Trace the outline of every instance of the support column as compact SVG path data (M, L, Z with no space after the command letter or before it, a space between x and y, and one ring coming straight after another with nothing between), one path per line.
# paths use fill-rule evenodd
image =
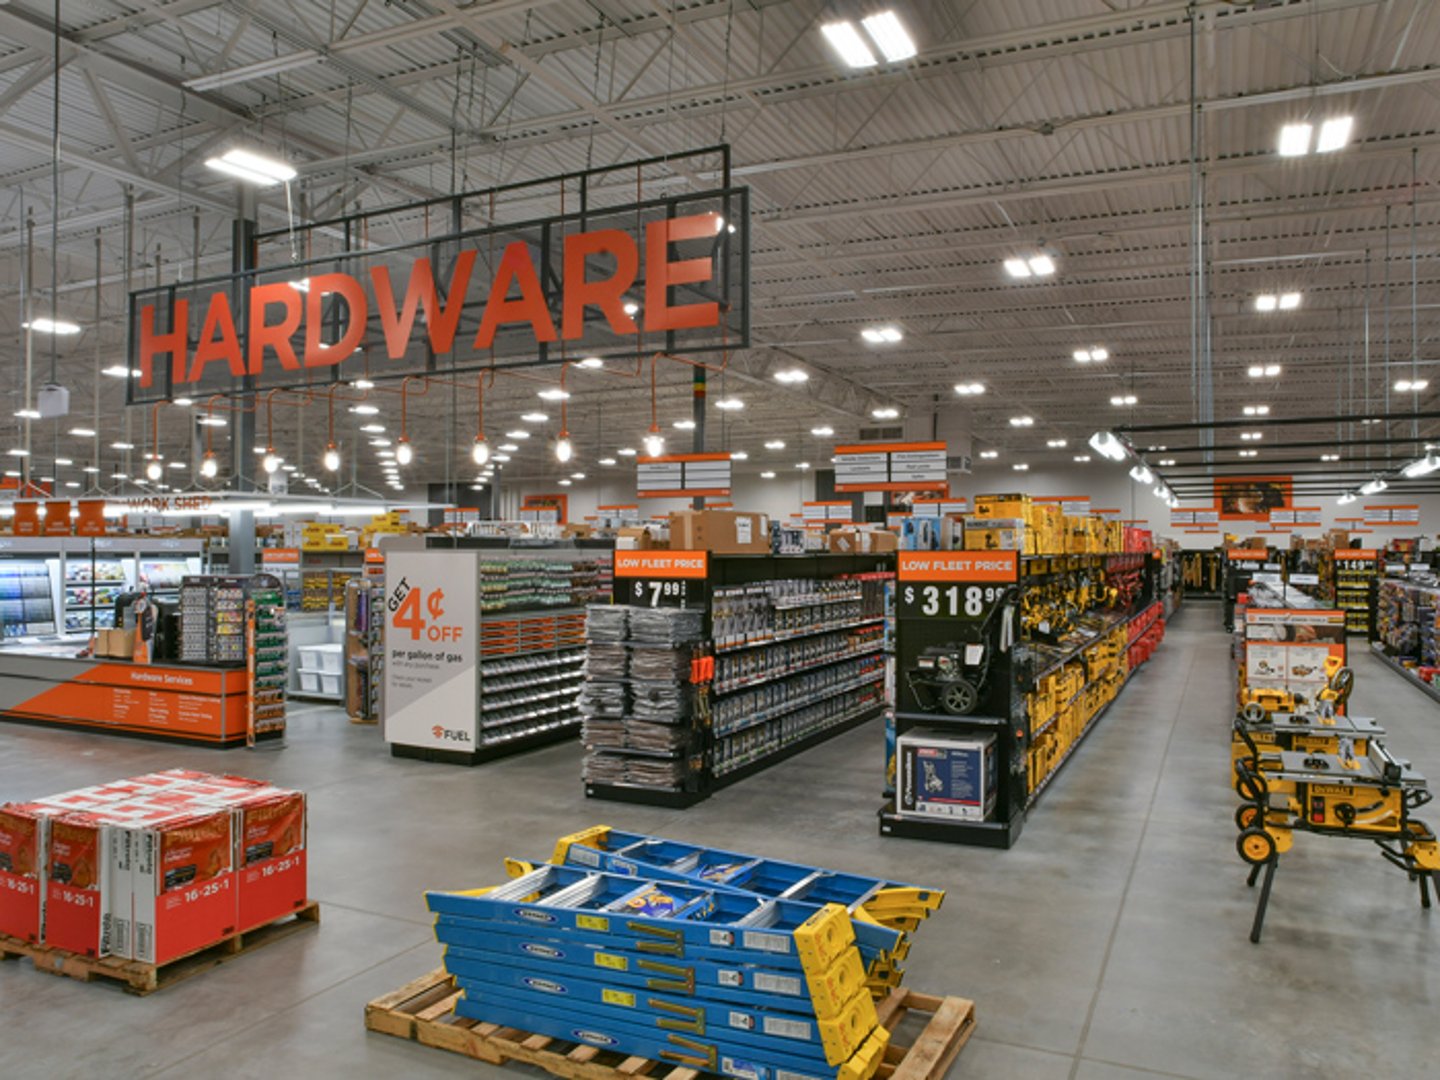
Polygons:
M232 384L232 389L243 391L232 399L239 408L229 416L232 454L230 489L243 492L254 491L256 398L253 375ZM238 275L256 267L257 216L254 192L241 184L237 205L237 215L232 227L232 272ZM253 511L231 513L228 519L229 573L249 575L255 572L255 525ZM237 278L232 285L232 306L240 327L248 327L248 292L242 279ZM248 347L248 330L241 330L241 339Z
M694 425L692 436L692 452L701 453L705 451L706 397L707 371L704 367L696 366L692 368L692 418ZM705 498L697 496L692 499L692 507L697 510L703 508Z

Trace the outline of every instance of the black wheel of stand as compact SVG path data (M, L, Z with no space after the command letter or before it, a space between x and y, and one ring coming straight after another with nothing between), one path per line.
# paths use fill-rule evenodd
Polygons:
M1260 812L1258 807L1250 803L1245 803L1236 808L1234 818L1237 828L1243 831L1256 827L1260 822Z
M1237 839L1237 851L1245 862L1253 866L1260 866L1276 858L1277 850L1274 838L1263 828L1252 827L1243 830Z
M1243 798L1250 802L1255 803L1263 802L1269 792L1263 780L1258 775L1252 774L1250 775L1243 775L1237 780L1236 787L1237 793Z

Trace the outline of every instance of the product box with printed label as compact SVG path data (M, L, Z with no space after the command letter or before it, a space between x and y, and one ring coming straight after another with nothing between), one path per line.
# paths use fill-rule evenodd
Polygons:
M616 550L651 550L667 548L668 544L657 536L657 531L645 526L627 526L618 529L616 533Z
M989 817L995 803L997 771L994 734L981 737L959 737L939 729L919 727L906 732L897 738L897 813L905 817L982 820Z
M829 531L827 538L827 547L830 552L840 554L863 554L896 552L899 548L899 537L889 530L840 528Z
M92 813L74 812L61 815L51 821L47 839L45 877L44 943L90 957L105 956L108 951L102 941L102 926L111 903L104 823Z
M670 513L670 543L673 550L707 551L718 554L769 554L771 549L769 520L766 514L724 510L689 510Z
M993 518L978 520L972 518L966 522L964 533L964 545L966 550L1011 550L1024 551L1026 544L1026 526L1024 520Z
M133 912L133 959L160 965L233 934L237 928L237 884L233 858L234 832L232 812L221 808L195 809L133 832L130 865Z
M61 811L31 803L11 803L0 807L0 933L32 943L42 941L43 925L45 871L49 821Z

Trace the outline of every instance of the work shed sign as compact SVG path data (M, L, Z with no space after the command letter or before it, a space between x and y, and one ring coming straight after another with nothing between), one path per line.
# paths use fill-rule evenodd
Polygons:
M340 242L338 252L225 277L139 290L130 296L129 352L137 377L128 382L132 404L241 389L302 388L358 378L382 379L436 372L456 373L496 364L552 363L567 357L700 353L748 345L747 198L744 188L730 188L463 231L387 247Z

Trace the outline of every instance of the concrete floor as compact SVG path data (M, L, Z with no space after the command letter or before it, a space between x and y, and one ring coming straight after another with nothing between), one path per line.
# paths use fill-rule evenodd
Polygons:
M322 924L147 999L129 997L112 986L45 977L22 961L0 965L1 1075L9 1078L185 1076L197 1069L220 1077L428 1077L500 1074L489 1066L363 1031L363 1004L439 964L420 892L496 882L504 855L544 859L557 836L597 822L946 888L943 910L920 930L907 970L909 986L976 1000L980 1027L949 1076L1013 1080L1428 1075L1440 1050L1440 910L1421 912L1415 887L1365 845L1302 836L1281 865L1262 946L1247 941L1254 897L1234 849L1233 798L1227 783L1230 661L1216 606L1197 603L1180 612L1161 651L1126 691L1041 801L1015 850L1001 852L879 838L875 824L882 737L878 723L847 734L684 813L589 802L580 794L578 745L562 745L470 770L391 759L375 728L352 727L336 709L296 704L283 751L218 752L0 723L0 798L19 799L162 767L221 768L305 789L310 793L312 894L324 908ZM1383 719L1391 747L1440 782L1440 707L1365 655L1358 658L1355 710Z

